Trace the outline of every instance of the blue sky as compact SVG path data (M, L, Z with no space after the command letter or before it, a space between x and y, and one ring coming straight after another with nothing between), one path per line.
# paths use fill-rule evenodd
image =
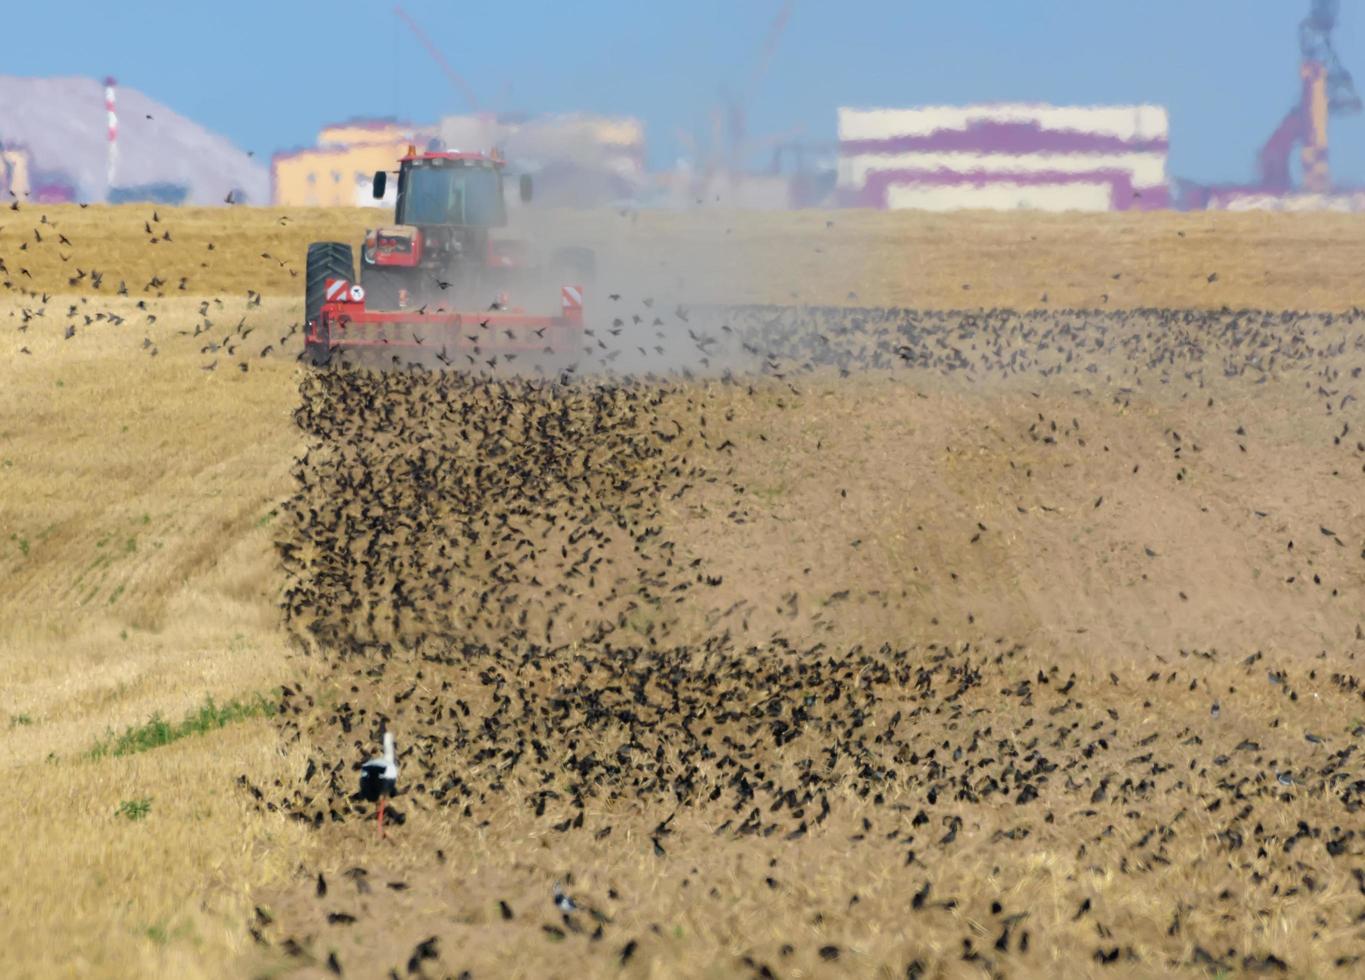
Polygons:
M1249 180L1256 150L1296 98L1298 26L1309 0L935 0L796 0L795 11L766 77L748 97L749 129L759 137L799 131L812 140L833 139L836 107L1020 100L1066 103L1154 102L1171 109L1173 174L1191 179ZM465 108L459 95L393 14L390 0L236 0L102 3L53 0L6 5L3 72L18 75L111 74L263 157L276 150L309 144L321 123L357 115L397 115L422 121ZM686 3L649 3L626 0L405 0L405 5L488 106L532 112L581 109L643 117L655 166L669 164L679 150L678 130L703 132L723 86L743 90L779 0L692 0ZM1365 183L1364 116L1334 122L1332 155L1338 183ZM1365 2L1346 0L1336 40L1339 55L1365 86Z

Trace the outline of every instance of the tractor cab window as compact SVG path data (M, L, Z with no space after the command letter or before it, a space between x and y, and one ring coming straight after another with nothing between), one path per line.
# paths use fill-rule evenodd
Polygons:
M414 166L406 175L396 217L399 224L416 225L453 225L494 227L506 224L501 174L488 166Z

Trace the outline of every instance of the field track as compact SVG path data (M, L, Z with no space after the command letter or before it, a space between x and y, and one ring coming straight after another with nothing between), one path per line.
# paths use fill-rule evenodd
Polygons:
M1342 216L554 215L543 234L592 243L607 260L597 325L619 318L647 368L687 367L692 376L628 384L595 373L574 387L349 366L321 375L298 367L302 249L310 239L355 240L365 213L25 207L0 219L0 553L1 761L24 792L0 886L11 975L378 975L935 975L1200 976L1256 970L1349 977L1365 955L1360 752L1365 713L1359 682L1365 561L1362 284L1365 232ZM130 726L259 696L272 707L147 752L92 752ZM385 842L350 792L385 723L398 734L405 789Z

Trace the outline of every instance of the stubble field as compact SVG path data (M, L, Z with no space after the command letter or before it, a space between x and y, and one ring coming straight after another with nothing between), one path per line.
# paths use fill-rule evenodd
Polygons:
M14 803L0 884L0 942L14 975L561 975L1212 975L1256 969L1349 976L1365 953L1365 872L1359 839L1363 548L1359 296L1365 233L1342 216L559 215L545 233L588 241L610 259L592 309L603 347L641 351L633 382L592 369L571 387L352 365L320 374L299 367L302 255L308 240L357 238L364 213L30 207L4 212L0 382L0 723ZM385 726L396 732L404 779L386 839L351 793Z

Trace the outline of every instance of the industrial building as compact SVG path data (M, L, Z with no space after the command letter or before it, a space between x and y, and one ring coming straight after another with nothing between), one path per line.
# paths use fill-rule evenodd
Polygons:
M1097 211L1166 208L1171 202L1167 171L1169 129L1166 109L1150 105L1080 107L1031 104L994 104L896 109L839 109L838 195L844 206L941 211L972 208Z
M662 207L711 207L757 209L827 206L934 210L990 209L1098 212L1165 209L1365 209L1365 190L1334 183L1329 160L1328 121L1360 114L1363 104L1332 43L1340 12L1340 0L1309 0L1307 16L1298 24L1299 74L1296 99L1256 156L1255 178L1245 183L1209 185L1171 178L1169 117L1166 107L1151 104L1057 105L1026 103L838 109L836 143L810 142L799 130L757 138L747 127L747 104L766 74L794 6L785 0L776 12L746 78L725 92L709 112L709 126L677 133L684 150L672 172L647 173L644 127L637 119L588 115L528 116L486 111L468 82L453 69L433 42L401 7L394 9L471 110L425 127L388 120L356 121L324 129L315 147L277 155L273 167L274 202L293 206L368 204L371 173L392 167L411 141L424 146L434 137L452 148L501 149L514 169L537 175L537 200L552 205L597 206L628 203ZM773 163L764 173L751 169L755 157L771 150Z

